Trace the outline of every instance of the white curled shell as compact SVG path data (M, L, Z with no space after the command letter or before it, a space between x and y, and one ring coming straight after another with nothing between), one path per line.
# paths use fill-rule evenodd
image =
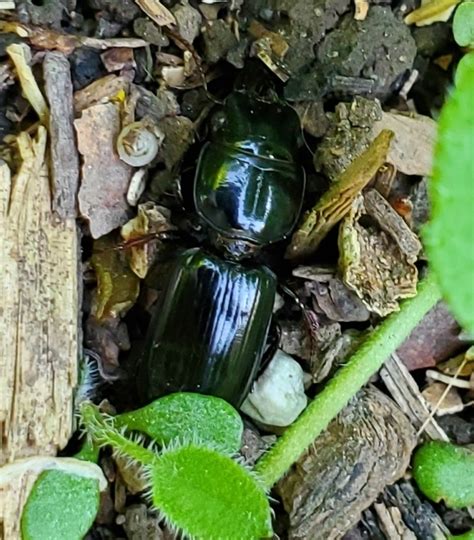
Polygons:
M163 140L165 136L157 129L152 130L141 122L133 122L124 127L120 133L117 140L117 149L120 159L126 163L134 167L142 167L149 164L156 156Z

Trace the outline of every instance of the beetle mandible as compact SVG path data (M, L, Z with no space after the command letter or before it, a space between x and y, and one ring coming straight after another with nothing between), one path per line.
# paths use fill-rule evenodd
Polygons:
M270 325L277 284L276 276L268 267L253 266L244 260L257 250L286 238L295 226L300 214L305 186L304 170L297 164L298 140L300 124L297 114L290 106L280 101L258 98L241 91L235 91L226 99L221 114L221 121L212 138L201 150L194 181L193 198L197 214L207 226L211 242L220 254L200 248L185 251L175 262L169 281L149 326L144 353L139 366L138 380L140 393L144 401L149 401L161 395L178 391L193 391L219 396L236 406L240 405L254 379L262 358Z

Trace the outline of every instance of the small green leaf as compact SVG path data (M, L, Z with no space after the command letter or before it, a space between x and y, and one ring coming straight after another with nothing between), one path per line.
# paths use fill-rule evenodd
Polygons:
M187 537L203 539L258 540L272 536L271 515L269 503L263 488L252 474L234 460L207 448L191 445L167 451L160 456L151 470L152 500L157 509L162 512L169 523L183 532Z
M457 86L443 108L440 116L438 138L435 154L433 177L430 186L430 195L432 206L432 219L425 236L429 260L435 273L444 297L449 304L455 316L468 332L474 334L474 164L472 157L474 141L473 131L474 121L474 63L465 61L457 74Z
M474 504L474 452L466 448L439 441L431 441L421 446L415 453L413 464L413 476L420 490L430 499L436 502L444 500L447 506L454 508L466 507Z
M456 10L453 21L453 32L455 40L459 46L474 46L474 2L471 0L466 0L460 4Z
M474 529L471 529L471 530L463 534L449 537L449 540L474 540Z
M92 525L99 509L99 483L97 479L73 474L60 470L47 470L40 474L34 485L23 510L21 521L22 540L81 540L85 535Z
M178 439L183 442L198 440L201 445L209 446L215 449L228 454L236 453L240 448L243 429L243 424L239 413L229 404L220 398L193 393L182 393L168 395L158 399L143 408L116 416L113 424L118 428L125 427L129 430L135 430L146 434L161 445L168 445L173 439Z

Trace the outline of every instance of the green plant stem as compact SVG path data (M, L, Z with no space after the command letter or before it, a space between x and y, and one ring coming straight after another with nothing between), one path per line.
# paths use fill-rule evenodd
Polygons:
M80 407L81 419L84 426L96 445L101 446L109 445L119 454L133 459L144 465L153 466L160 457L154 452L131 440L121 433L114 427L112 419L109 419L100 413L99 409L93 404L89 402L83 402Z
M420 283L417 296L402 303L400 311L389 316L378 326L350 359L346 365L340 369L311 403L296 422L291 426L269 451L257 463L255 469L266 488L271 488L303 453L344 407L353 396L365 385L372 375L376 373L386 360L404 340L423 317L441 298L434 276L430 275Z

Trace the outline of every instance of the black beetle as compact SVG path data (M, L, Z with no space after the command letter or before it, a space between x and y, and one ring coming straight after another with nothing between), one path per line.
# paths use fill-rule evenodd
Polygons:
M139 390L144 400L149 401L163 394L179 391L193 391L219 396L238 407L246 395L258 369L263 353L271 320L277 281L272 271L265 267L253 267L240 261L260 248L285 239L296 225L301 209L305 186L304 170L297 165L298 141L300 124L297 114L290 106L276 100L268 101L235 91L228 97L220 114L220 122L212 138L201 151L194 181L194 202L197 213L207 225L212 242L225 256L219 257L203 249L192 249L183 253L176 262L149 328L144 353L139 368Z

